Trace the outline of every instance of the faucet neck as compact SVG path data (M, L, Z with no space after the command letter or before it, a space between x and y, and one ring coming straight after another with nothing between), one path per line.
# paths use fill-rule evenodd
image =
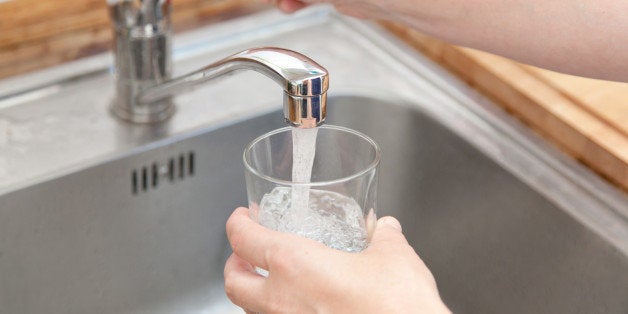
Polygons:
M168 81L145 89L140 92L138 100L140 104L150 104L167 99L171 96L193 88L212 79L237 70L253 70L263 74L278 83L284 89L284 111L286 122L293 126L308 128L323 124L326 114L327 91L329 86L329 76L327 70L311 59L299 53L281 48L266 47L246 50L213 63L198 70ZM243 84L242 91L246 92L254 87Z

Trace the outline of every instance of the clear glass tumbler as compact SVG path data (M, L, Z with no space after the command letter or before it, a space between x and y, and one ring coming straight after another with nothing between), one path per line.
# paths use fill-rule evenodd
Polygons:
M377 170L381 154L379 146L372 139L361 133L347 128L327 125L312 129L300 129L288 127L272 131L252 141L244 151L244 159L248 198L252 218L262 225L274 230L296 234L321 242L332 248L352 252L361 251L367 246L376 222Z

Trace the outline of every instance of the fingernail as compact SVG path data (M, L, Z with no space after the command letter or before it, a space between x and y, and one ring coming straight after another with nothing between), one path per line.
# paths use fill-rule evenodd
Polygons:
M379 219L378 224L384 224L390 227L394 228L400 232L402 231L402 229L401 225L398 220L393 217L387 216Z

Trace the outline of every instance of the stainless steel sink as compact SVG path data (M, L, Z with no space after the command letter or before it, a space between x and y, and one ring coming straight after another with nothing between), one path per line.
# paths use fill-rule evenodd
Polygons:
M331 74L328 123L357 129L374 138L382 147L379 215L396 215L402 222L406 235L434 273L445 301L455 313L628 313L628 197L555 150L438 67L372 25L343 18L322 6L293 16L265 13L186 34L176 45L176 69L182 73L246 47L274 45L300 51L327 67ZM105 55L43 72L0 82L0 313L238 313L222 292L222 266L230 252L223 226L233 208L247 204L241 155L244 145L262 133L282 126L281 100L273 83L249 72L234 76L177 99L178 113L167 124L150 126L129 125L117 120L106 112L113 92L113 81L107 72L111 57ZM235 92L240 79L261 86L250 95Z

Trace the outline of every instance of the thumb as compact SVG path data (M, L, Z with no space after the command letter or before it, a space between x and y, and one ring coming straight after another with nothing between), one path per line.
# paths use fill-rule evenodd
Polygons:
M407 241L402 233L402 229L401 225L398 220L391 216L381 217L378 221L372 237L370 246L377 246L388 243L398 243L407 244Z

